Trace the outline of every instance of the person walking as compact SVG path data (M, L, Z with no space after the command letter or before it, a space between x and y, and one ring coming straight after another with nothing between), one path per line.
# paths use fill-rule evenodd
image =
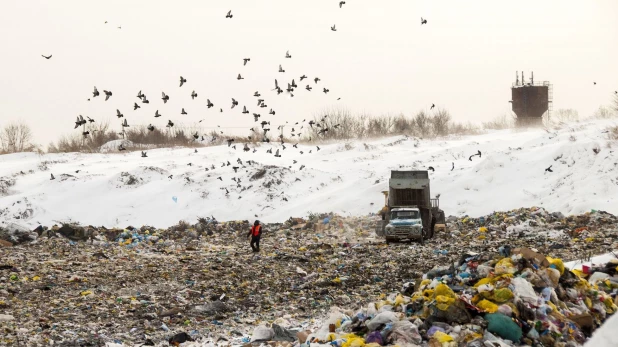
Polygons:
M262 227L259 221L260 220L256 220L251 228L250 232L248 234L251 238L250 246L251 246L253 252L259 252L259 244L262 232Z

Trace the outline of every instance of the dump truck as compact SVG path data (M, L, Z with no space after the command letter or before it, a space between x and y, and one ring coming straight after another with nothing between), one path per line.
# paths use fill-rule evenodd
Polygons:
M385 206L380 212L382 219L376 224L376 232L378 236L385 238L387 243L398 241L419 241L422 245L425 240L432 238L437 225L445 227L445 213L439 208L439 198L430 198L430 183L428 171L391 171L391 176L389 180L389 190L381 192L385 195Z

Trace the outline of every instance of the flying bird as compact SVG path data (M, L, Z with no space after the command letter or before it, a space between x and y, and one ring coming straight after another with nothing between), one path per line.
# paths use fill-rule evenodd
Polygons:
M329 91L329 89L325 88L323 88L323 91L326 95Z
M47 56L43 55L41 56L48 60L53 57L52 56L52 55Z
M421 25L427 24L427 20L422 18L421 16Z
M112 96L112 92L110 91L108 91L104 90L104 92L106 96L105 101L106 101Z
M148 101L145 95L144 95L142 99L142 103L149 104L149 99Z
M82 125L85 125L87 121L85 120L84 120L83 116L79 115L76 119L75 125L74 129L75 129Z
M196 131L195 135L194 133L193 136L196 141L197 139L198 141L199 136L198 132Z
M331 31L335 31L333 32L337 31L336 27L334 24L331 28Z
M180 77L180 87L182 87L185 82L186 84L187 80L181 76Z
M250 58L243 58L243 66L246 66L247 62L251 61L250 60Z
M315 78L314 79L315 84L317 84L320 80L321 82L321 79L317 77Z
M261 117L261 115L256 113L253 113L255 123L256 122L257 122L259 117Z
M155 113L155 118L161 117L161 116L158 111L157 109Z
M284 73L285 71L284 69L283 71L282 65L279 65L279 71L277 72Z
M241 76L240 72L237 77L237 80L240 80L245 79Z
M312 89L313 88L309 85L307 85L305 89L308 91L311 91Z
M141 155L142 158L146 158L147 156L147 152L143 151L142 150Z
M343 5L347 3L345 1L341 1L339 2L339 6L341 9Z
M232 99L232 108L231 106L232 110L236 105L237 107L238 103L233 97Z
M100 95L100 94L97 88L96 87L95 85L93 93L93 97L96 97Z
M162 93L162 99L164 103L168 103L166 102L169 101L169 96L167 95L163 92Z
M137 97L141 99L142 98L146 96L142 93L141 89L138 93Z
M87 117L88 122L93 123L95 122L95 120L90 118L91 117Z
M187 113L184 108L182 108L181 113L183 115L187 115Z
M301 83L304 79L308 78L307 77L306 75L302 75L300 78Z
M51 176L50 180L54 180L55 178L53 174L50 174Z
M154 131L155 129L155 128L152 124L148 124L150 125L146 128L150 131Z
M260 97L261 95L257 90L254 94L254 97Z
M229 139L227 140L228 146L229 147L231 147L232 142L234 142L234 139Z
M194 100L196 96L197 98L198 94L193 90L191 94L192 99Z
M550 165L549 167L545 169L545 172L553 172L553 170L551 169L553 165Z
M214 106L214 105L208 98L207 100L207 108L210 108Z
M124 116L117 108L117 118L122 118Z
M275 111L271 109L270 108L269 114L271 115L275 115Z
M125 118L123 124L122 122L122 126L123 128L127 127L130 127L128 124L126 119Z
M277 149L275 155L273 156L277 157L281 157L281 155L279 153L279 149Z
M134 106L134 111L138 109L139 108L141 108L135 101Z
M166 127L169 127L170 128L174 126L174 123L170 120L168 120L168 123Z
M431 111L435 106L436 105L432 103L432 105L430 109Z
M431 165L430 167L429 165L428 170L432 170L430 171L435 172L435 170Z
M233 12L231 10L229 11L228 12L226 16L226 18L233 18L233 16L231 12Z
M286 53L285 59L286 58L292 58L292 57L289 53L289 49Z

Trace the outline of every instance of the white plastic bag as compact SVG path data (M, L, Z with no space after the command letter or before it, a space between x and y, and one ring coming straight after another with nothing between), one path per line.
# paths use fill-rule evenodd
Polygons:
M275 334L273 329L269 327L265 326L259 326L254 329L252 336L251 342L269 341L273 339Z
M422 338L419 333L416 325L407 320L401 320L393 323L392 331L390 336L394 342L398 345L406 345L413 344L420 345L422 342Z
M395 322L400 320L400 314L391 311L387 311L378 314L366 324L369 330L369 331L373 331L377 329L380 325Z
M511 284L515 287L514 288L513 292L516 298L517 297L524 301L529 303L536 304L539 298L534 290L532 284L526 280L522 278L516 277L511 280Z

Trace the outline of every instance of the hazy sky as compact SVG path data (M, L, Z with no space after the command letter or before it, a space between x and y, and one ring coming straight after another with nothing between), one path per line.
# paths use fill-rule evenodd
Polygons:
M115 111L120 108L130 124L166 125L167 120L188 124L204 118L203 126L254 127L253 116L240 114L243 105L266 118L269 109L259 109L253 93L258 90L277 113L272 125L309 118L319 110L340 105L354 112L411 114L434 103L451 111L455 120L480 122L510 112L510 87L516 71L535 72L535 81L548 80L554 84L554 108L576 108L581 115L589 115L601 105L609 103L618 85L618 0L578 1L555 0L481 1L348 0L341 10L337 0L181 0L175 1L133 0L88 1L84 0L3 1L0 13L0 124L24 118L32 127L39 143L46 145L61 134L71 134L75 117L80 114L100 121L108 118L118 128ZM272 93L275 78L285 83L304 74L323 79L313 92L304 91L305 80L292 98ZM146 94L151 103L134 112L132 106L140 89ZM164 106L160 98L162 90L170 95L170 101ZM231 97L235 97L242 106L230 111ZM94 85L102 94L88 103ZM112 90L113 97L105 103L103 89ZM189 79L186 85L179 89L179 75ZM205 98L210 98L216 107L207 111ZM193 89L200 95L194 101L189 96ZM420 16L429 20L427 25L420 26ZM332 92L326 96L320 90L325 86ZM244 57L251 57L251 62L243 68ZM41 54L54 55L49 61L42 58ZM230 8L234 19L224 18ZM241 81L235 80L239 72L246 78ZM287 73L277 73L280 63ZM179 115L183 106L190 115ZM283 58L289 49L293 59ZM154 119L157 108L163 117ZM334 23L338 32L329 30Z

